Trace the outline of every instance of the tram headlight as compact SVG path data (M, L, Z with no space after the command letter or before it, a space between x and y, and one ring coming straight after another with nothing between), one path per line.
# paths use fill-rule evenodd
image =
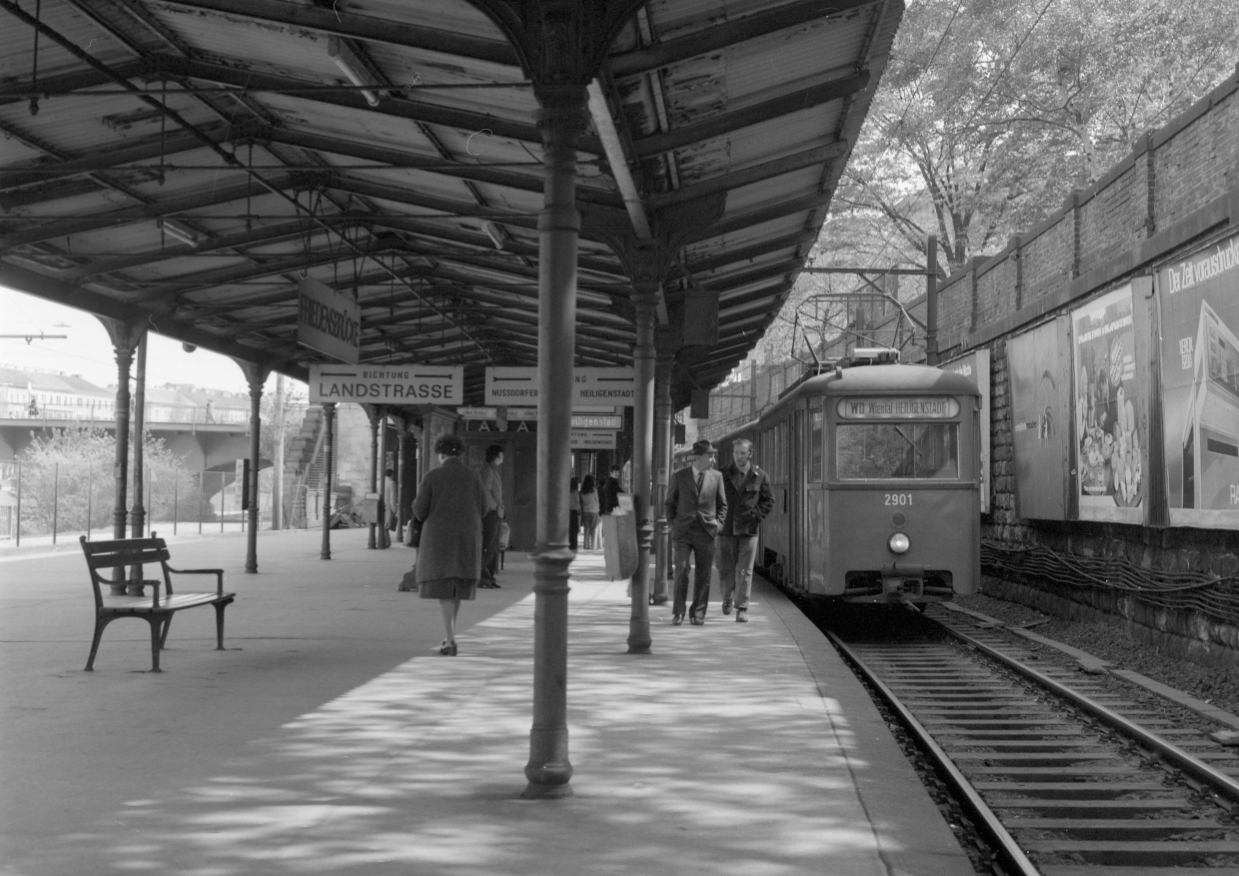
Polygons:
M902 554L908 551L910 547L910 541L907 535L901 532L895 532L888 538L888 547L891 552L897 554Z

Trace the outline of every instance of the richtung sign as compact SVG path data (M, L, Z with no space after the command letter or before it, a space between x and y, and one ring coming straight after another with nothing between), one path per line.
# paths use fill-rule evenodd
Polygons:
M463 366L442 367L420 366L351 366L315 364L310 366L309 399L310 403L339 402L355 402L369 404L416 404L459 405L463 400Z

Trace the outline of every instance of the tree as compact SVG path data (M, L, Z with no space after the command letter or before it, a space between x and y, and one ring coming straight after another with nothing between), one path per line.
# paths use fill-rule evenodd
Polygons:
M103 429L84 426L54 431L49 435L38 437L20 453L22 485L22 532L31 535L51 533L54 521L58 532L78 532L109 527L113 521L115 498L115 436ZM183 519L198 519L199 513L208 519L214 514L208 502L202 509L194 506L201 502L195 474L182 469L180 458L166 448L163 440L146 433L143 447L144 463L151 507L146 507L147 521L170 521L175 511ZM133 484L131 480L128 487L131 500Z
M1168 122L1232 71L1239 44L1239 21L1232 4L1181 4L1158 0L921 0L908 5L889 63L833 205L873 225L880 252L898 261L914 253L923 266L927 236L939 238L945 275L964 269L971 257L996 251L1015 233L1033 225L1058 208L1072 189L1089 185L1130 150L1144 132Z

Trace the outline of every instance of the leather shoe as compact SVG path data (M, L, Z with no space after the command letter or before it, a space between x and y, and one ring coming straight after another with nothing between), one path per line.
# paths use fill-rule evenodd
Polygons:
M732 605L732 601L729 599L725 599L722 604L722 612L724 615L728 615L731 613Z
M690 621L692 625L704 625L704 616L690 615Z
M682 625L684 618L683 614L675 614L673 616L672 625Z
M748 623L747 611L743 609L737 611L736 618L736 622L743 623Z

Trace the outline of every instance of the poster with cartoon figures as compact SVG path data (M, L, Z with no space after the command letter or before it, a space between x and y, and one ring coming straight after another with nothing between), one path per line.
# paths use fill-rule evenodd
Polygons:
M1143 369L1138 369L1132 288L1129 283L1072 312L1074 433L1073 454L1079 519L1142 523L1147 489L1147 392Z
M1162 266L1156 274L1161 330L1160 361L1163 407L1163 443L1170 524L1175 525L1239 529L1239 307L1239 234Z
M1013 426L1012 434L1017 512L1023 518L1068 520L1068 471L1070 423L1070 348L1068 319L1063 316L1023 334L1010 338L1006 347Z

